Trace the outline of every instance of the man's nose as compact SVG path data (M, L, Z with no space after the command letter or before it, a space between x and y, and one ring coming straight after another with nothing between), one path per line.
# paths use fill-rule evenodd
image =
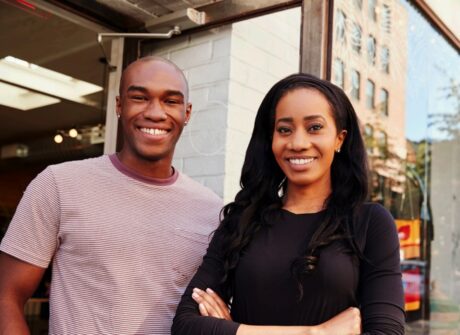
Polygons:
M154 121L163 121L167 119L167 115L160 101L156 99L152 99L149 103L146 107L146 108L144 112L144 116Z

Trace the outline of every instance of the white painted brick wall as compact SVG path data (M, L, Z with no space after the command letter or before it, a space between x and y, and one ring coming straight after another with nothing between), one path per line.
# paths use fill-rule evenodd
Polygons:
M227 130L225 175L224 186L224 201L228 202L233 200L240 188L239 183L240 175L246 149L250 139L257 110L264 96L276 81L288 75L299 71L300 29L300 8L292 9L233 24L231 46L230 79L229 87L228 126Z
M232 201L239 188L239 180L244 157L252 131L255 115L264 95L275 82L289 74L298 72L300 33L300 8L295 8L189 36L177 37L167 41L159 41L148 53L171 59L183 70L189 82L190 90L190 100L193 104L192 118L181 137L176 148L174 163L175 167L212 189L227 202Z
M230 66L231 27L227 26L189 36L177 37L167 41L160 41L149 50L148 54L158 55L171 60L183 70L189 82L190 95L189 99L193 106L191 120L185 128L176 148L173 163L176 168L214 190L219 196L223 197L225 168L225 148L228 98L228 85Z

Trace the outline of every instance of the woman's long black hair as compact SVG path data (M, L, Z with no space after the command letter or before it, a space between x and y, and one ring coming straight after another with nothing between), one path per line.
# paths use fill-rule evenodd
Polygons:
M218 231L223 241L224 268L225 274L223 279L231 296L235 269L243 252L256 232L264 225L269 225L269 216L282 206L281 189L285 187L285 175L278 165L272 151L272 142L275 120L275 109L280 99L288 92L303 88L318 90L329 102L338 134L345 129L347 133L339 154L335 154L331 168L332 192L325 203L326 211L325 219L314 234L303 255L292 264L292 272L298 283L301 299L303 295L301 278L315 269L321 248L335 240L345 238L349 241L353 251L361 257L361 253L353 239L354 225L353 217L357 209L366 199L368 188L366 151L361 135L357 116L348 98L340 88L329 82L307 74L300 73L288 76L275 84L265 96L258 110L251 139L246 152L240 182L241 189L237 194L234 201L224 207L221 214L221 221Z

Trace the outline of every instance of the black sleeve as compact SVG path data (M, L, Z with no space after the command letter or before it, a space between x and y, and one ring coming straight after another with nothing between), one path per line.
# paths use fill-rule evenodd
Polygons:
M228 302L229 298L225 293L225 287L220 283L223 273L223 264L221 250L221 235L218 230L213 237L201 264L185 291L178 306L173 322L171 333L173 335L235 335L238 328L239 324L235 322L209 317L205 317L200 315L197 304L191 296L193 288L197 287L204 290L207 288L213 289L224 301Z
M359 290L359 295L363 325L363 334L370 335L397 335L404 334L405 315L404 310L404 298L400 262L399 242L395 223L390 213L383 206L373 204L367 217L367 227L366 242L363 255L366 259L361 262Z

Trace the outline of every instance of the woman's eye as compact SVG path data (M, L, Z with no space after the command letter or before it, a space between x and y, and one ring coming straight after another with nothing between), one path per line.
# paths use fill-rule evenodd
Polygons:
M145 101L146 99L146 97L144 96L132 96L131 99L137 101Z
M279 127L278 129L277 127L277 132L281 134L286 134L290 132L290 129L286 127Z
M308 127L308 131L310 131L315 132L320 130L324 127L320 124L316 124L314 125L310 125L312 126Z
M169 104L177 104L180 102L176 100L167 99L169 100L166 100L166 103Z

